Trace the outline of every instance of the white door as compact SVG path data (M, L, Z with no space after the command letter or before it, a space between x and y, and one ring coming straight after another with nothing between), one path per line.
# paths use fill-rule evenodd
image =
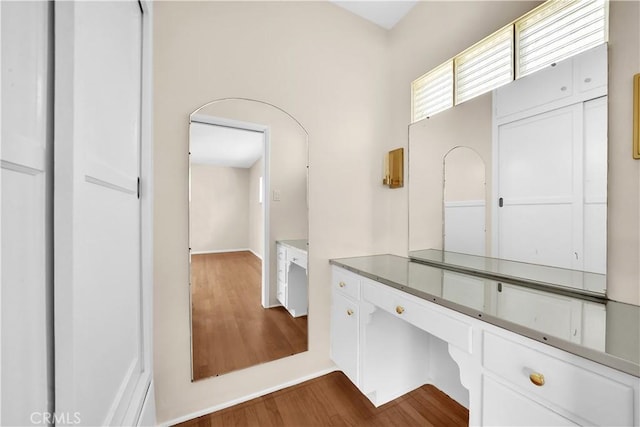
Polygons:
M498 145L499 166L498 175L498 227L497 256L500 258L582 270L582 188L580 184L582 176L582 104L580 103L498 126Z
M0 7L1 50L0 65L1 86L0 90L1 110L0 126L1 194L0 235L2 243L0 254L1 287L0 378L0 425L49 425L44 418L47 412L53 409L50 391L53 375L52 368L50 306L51 301L50 248L51 243L50 176L51 130L50 63L51 2L1 2Z
M56 415L73 414L84 425L135 425L150 381L149 368L145 362L141 268L141 206L138 194L138 179L140 171L142 64L142 8L137 1L108 2L56 2L55 21L55 183L54 204L55 258L55 349Z
M499 206L497 210L498 222L497 256L501 258L606 274L606 220L607 130L607 97L604 96L498 126L498 152L499 160L498 183Z

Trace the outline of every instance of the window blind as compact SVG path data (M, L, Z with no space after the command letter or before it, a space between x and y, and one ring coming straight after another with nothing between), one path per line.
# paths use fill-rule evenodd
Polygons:
M518 49L518 61L517 78L521 77L536 71L546 66L579 53L606 42L606 0L550 0L516 22L516 37Z
M457 56L455 60L455 105L459 104L510 82L514 79L513 62L513 25L509 25L481 41Z
M412 84L412 123L435 114L449 108L453 107L453 84L454 80L453 71L453 59L439 66L433 70L417 79Z

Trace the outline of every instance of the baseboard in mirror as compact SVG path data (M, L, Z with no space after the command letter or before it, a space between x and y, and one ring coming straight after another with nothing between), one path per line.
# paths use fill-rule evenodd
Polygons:
M259 258L262 258L255 253L255 252L248 248L236 248L234 249L229 249L211 250L197 251L193 251L192 250L191 255L200 255L213 254L224 253L243 252L247 252L245 251L251 252Z
M225 409L280 390L314 379L338 370L334 365L333 367L321 370L308 375L303 376L296 379L279 384L275 386L266 388L256 392L216 405L175 418L158 424L161 427L168 427Z
M448 270L486 278L497 281L503 281L529 287L553 291L557 293L583 296L600 300L606 299L606 275L602 274L508 260L433 249L409 251L409 258L413 261Z

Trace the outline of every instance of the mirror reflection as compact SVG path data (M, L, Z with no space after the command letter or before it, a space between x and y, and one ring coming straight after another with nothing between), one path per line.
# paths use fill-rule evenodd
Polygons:
M444 250L484 256L486 240L485 236L486 224L485 165L478 153L467 147L455 147L444 156L444 180L443 203L444 234L443 241Z
M225 99L208 104L195 111L190 118L190 189L189 210L192 379L196 380L225 373L299 353L307 350L307 331L308 283L307 134L303 127L289 114L269 104L248 99Z
M603 279L584 281L581 273L563 284L604 294L606 269L607 127L607 45L602 45L534 73L503 87L410 126L409 151L410 186L409 191L409 250L413 253L427 249L438 249L519 262L524 280L531 265L549 266L579 272L588 272ZM474 153L486 165L485 234L480 233L480 213L461 218L463 209L451 195L466 185L477 188L478 172L473 167L463 167L464 161L449 156L462 156L463 147ZM507 263L513 275L520 276L512 267L518 263ZM473 196L465 196L470 204Z

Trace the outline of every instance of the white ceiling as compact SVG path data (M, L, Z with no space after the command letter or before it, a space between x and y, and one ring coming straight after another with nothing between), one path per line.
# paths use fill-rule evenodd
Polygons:
M192 122L190 128L190 139L191 163L207 164L219 166L242 168L250 168L263 154L263 133L222 126Z
M335 4L386 29L391 29L403 18L418 1L414 0L407 1L405 0L396 0L398 1L386 0L373 1L367 0L328 0Z

